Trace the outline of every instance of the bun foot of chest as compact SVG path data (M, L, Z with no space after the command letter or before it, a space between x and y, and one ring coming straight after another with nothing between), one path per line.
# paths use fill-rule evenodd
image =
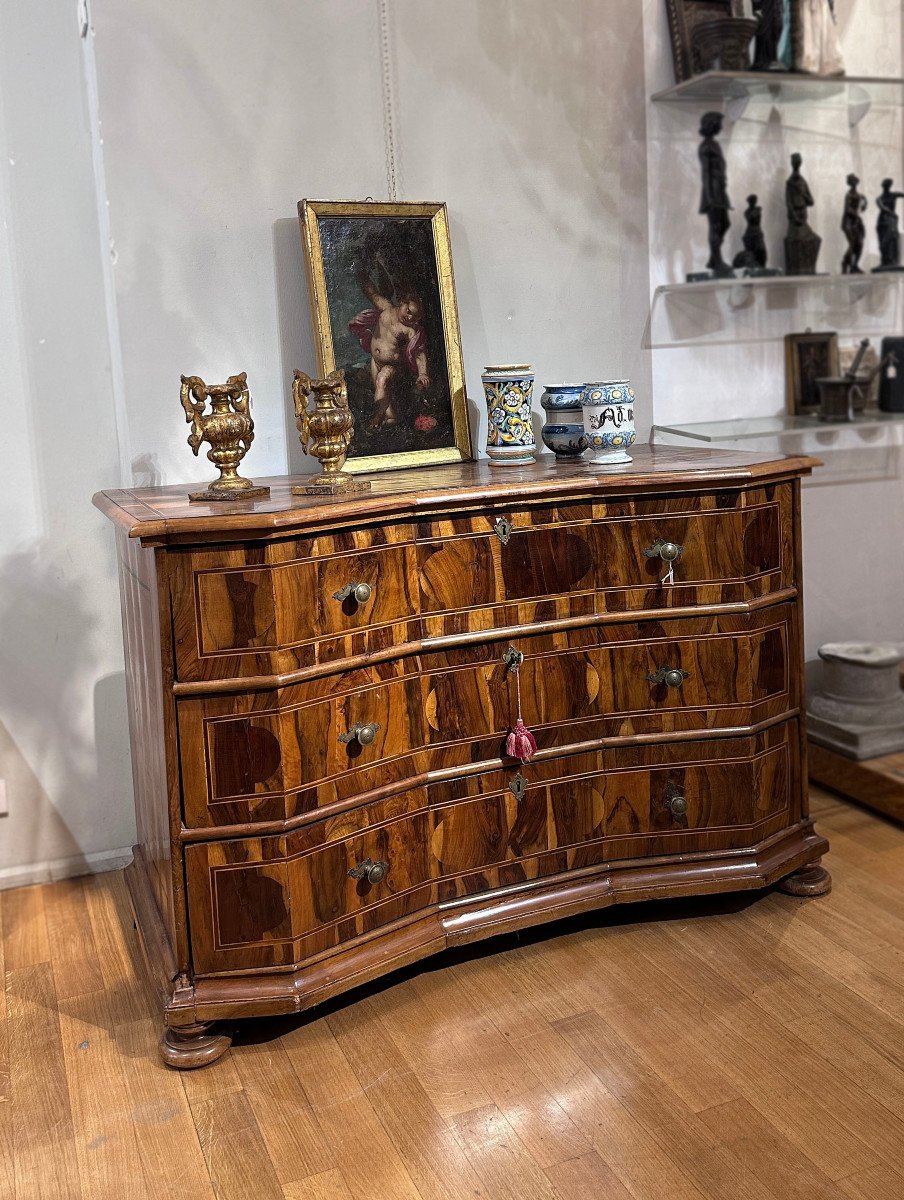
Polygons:
M164 1063L171 1068L182 1070L190 1070L206 1066L218 1060L228 1051L232 1043L232 1035L221 1031L212 1032L215 1028L214 1023L199 1023L178 1028L166 1027L160 1042L160 1053Z
M828 894L832 888L832 881L830 873L818 862L808 865L789 875L778 884L778 889L786 894L799 897L815 897Z

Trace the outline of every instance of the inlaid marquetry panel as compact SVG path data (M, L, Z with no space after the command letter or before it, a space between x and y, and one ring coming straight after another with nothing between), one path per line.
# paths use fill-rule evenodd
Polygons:
M361 672L334 684L334 696L322 696L325 682L275 692L179 701L185 824L193 828L288 819L427 772L497 758L516 715L515 678L503 661L506 641L421 657L421 672L371 682L379 672ZM744 617L715 617L595 626L519 639L510 643L525 654L521 675L523 714L543 750L599 738L749 726L798 708L799 696L792 690L788 648L796 618L793 606L783 605ZM688 673L678 688L649 679L668 667ZM357 728L369 731L370 742L339 740ZM314 690L322 699L299 700Z
M799 697L792 684L788 649L796 618L793 606L779 606L747 617L716 617L587 627L556 634L514 639L509 644L526 655L520 671L524 718L543 748L596 736L620 736L755 724L799 706ZM515 678L502 661L502 646L498 643L422 657L427 693L425 714L431 746L463 738L505 734L515 721ZM649 678L672 667L688 675L676 688Z
M693 854L708 849L744 848L786 825L800 784L797 722L792 722L751 738L678 743L667 746L605 751L519 766L429 788L434 815L433 850L441 868L440 899L449 900L566 872L652 854ZM514 782L523 781L523 796L518 800L511 789Z
M526 508L423 523L418 528L417 566L425 634L435 636L596 613L744 602L794 586L792 498L789 486L691 496ZM682 553L669 579L664 561L644 555L659 539L682 545ZM502 519L511 527L495 533Z
M200 973L282 966L324 951L417 912L436 901L436 865L430 853L430 818L423 790L415 789L405 795L307 826L285 837L239 839L188 846L185 855L196 970ZM367 861L386 864L386 877L375 883L348 873Z
M616 751L580 754L493 771L422 789L301 828L288 836L211 842L185 848L196 969L201 973L289 964L338 946L446 900L644 854L655 839L663 854L687 854L710 848L741 848L763 838L787 820L798 764L797 723L791 722L756 737L638 748L625 756ZM385 865L385 877L375 884L348 874L366 863Z
M281 820L316 809L319 805L372 789L378 785L403 780L413 772L414 751L424 743L423 682L413 675L386 678L384 682L360 687L361 678L376 672L360 672L357 689L302 703L292 703L294 689L179 702L179 715L183 769L183 794L186 824L195 827ZM326 791L320 787L327 780L340 781Z
M515 676L502 661L508 641L423 656L419 677L411 673L372 682L374 672L355 672L350 690L345 679L334 683L335 695L293 703L310 686L280 691L179 701L179 718L185 822L191 828L284 820L434 771L497 758L516 716ZM657 622L600 625L515 640L512 644L525 655L521 669L522 713L542 750L593 739L752 726L800 707L800 696L792 690L789 651L796 616L794 606L782 605L744 617L705 617ZM677 668L688 675L677 688L650 680L662 668ZM344 740L356 728L371 738Z
M408 641L418 637L416 589L414 585L414 548L404 544L380 544L379 530L357 538L374 544L372 549L345 550L349 539L337 536L333 541L346 552L327 555L330 539L250 544L238 548L220 547L173 555L173 608L178 679L190 681L282 673L393 646L401 630ZM336 598L350 584L365 584L371 593L364 599Z
M596 614L746 602L795 586L790 485L655 499L513 507L378 530L200 549L171 555L173 619L178 680L186 682L283 674L440 637ZM671 577L661 559L643 555L660 538L684 547ZM334 599L349 583L371 588L366 600Z

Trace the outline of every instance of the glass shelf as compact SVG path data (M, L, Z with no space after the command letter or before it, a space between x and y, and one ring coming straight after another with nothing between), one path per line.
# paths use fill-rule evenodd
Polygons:
M706 443L714 443L778 437L788 435L810 434L817 439L850 432L864 434L897 426L904 428L904 413L889 413L873 411L855 416L853 421L824 422L813 416L781 416L693 423L682 425L654 425L654 434L666 434Z
M900 478L902 448L904 444L904 414L883 413L873 410L859 416L852 422L821 422L815 417L780 416L652 426L651 444L689 447L711 445L726 449L765 452L776 455L812 455L823 464L804 485L819 488L841 484L896 480Z
M656 93L652 98L653 102L690 103L705 105L722 104L730 120L739 120L750 104L766 104L779 107L796 103L804 103L846 110L851 127L859 123L873 106L893 108L904 107L904 79L842 76L829 78L786 72L733 72L709 71Z
M851 276L847 275L785 276L743 279L717 279L694 283L660 285L655 292L642 344L644 349L657 349L773 341L808 328L832 329L843 335L872 336L887 335L901 326L901 302L904 271Z

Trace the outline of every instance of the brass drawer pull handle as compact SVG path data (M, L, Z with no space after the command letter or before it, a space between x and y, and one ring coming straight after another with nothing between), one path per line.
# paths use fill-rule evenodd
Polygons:
M507 518L500 518L495 523L493 529L494 532L502 544L506 545L509 541L515 528Z
M340 590L333 593L333 598L340 603L351 597L360 605L364 604L371 598L374 589L369 583L363 582L353 582L346 585Z
M673 585L675 581L675 565L684 550L682 545L662 539L657 539L652 545L642 551L644 556L651 559L658 558L668 566L668 570L665 576L660 580L660 584Z
M690 673L680 668L671 668L663 667L654 673L647 674L647 678L649 682L657 685L665 683L668 687L676 689L681 687L684 681L690 677Z
M662 539L657 539L652 545L642 551L645 558L660 558L663 562L672 563L678 560L684 550L682 545Z
M361 880L366 879L368 883L375 885L380 883L384 880L389 868L388 862L381 860L375 862L369 858L348 871L349 877Z
M346 733L339 735L338 740L342 743L347 745L355 741L363 747L370 745L374 742L379 726L376 722L368 724L357 724L351 727Z
M682 817L686 815L688 811L688 801L684 795L675 785L669 784L666 790L666 805L674 817Z

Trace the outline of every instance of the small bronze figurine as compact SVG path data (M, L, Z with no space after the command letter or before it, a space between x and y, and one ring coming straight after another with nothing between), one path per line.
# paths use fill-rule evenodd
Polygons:
M342 469L352 437L354 419L348 404L347 391L343 371L335 371L323 380L313 380L303 372L296 370L294 374L293 393L297 427L303 451L317 458L323 468L322 474L313 477L304 484L291 488L294 495L337 495L369 491L371 486L369 481L345 473ZM312 413L308 411L308 400L312 393L314 397L315 407Z
M843 217L841 227L848 241L848 249L842 261L842 273L863 274L859 264L864 248L866 229L861 215L867 209L868 203L865 197L857 190L860 182L859 178L854 174L847 176L848 191L845 197Z
M899 219L896 209L897 200L904 198L904 193L893 191L893 179L885 179L882 183L882 192L876 202L879 209L877 228L881 260L881 266L874 268L874 272L901 271Z
M814 275L822 241L809 225L809 210L815 203L807 182L801 173L802 157L798 152L791 156L792 173L786 184L786 205L788 214L789 228L785 241L786 271L788 275Z
M764 234L762 228L762 208L759 204L757 195L753 194L747 197L747 207L745 211L746 227L742 240L744 248L734 259L733 266L737 269L741 269L749 275L759 276L780 274L780 272L767 269L768 255Z
M754 0L753 6L758 22L755 44L753 69L757 71L784 71L788 69L786 63L782 61L780 56L783 37L786 31L786 8L784 0Z
M254 424L250 414L251 401L244 372L229 378L225 384L207 386L200 377L181 376L181 403L192 431L187 440L196 457L202 442L207 441L211 447L206 457L219 469L220 475L206 490L189 494L189 500L200 502L245 500L269 496L269 487L256 485L250 480L239 475L237 469L254 439ZM211 405L211 413L204 412L208 398Z
M721 132L723 123L723 114L710 111L702 116L700 128L701 142L698 152L701 167L702 187L699 213L706 215L709 226L709 238L710 256L707 266L711 275L700 273L688 276L689 281L698 281L712 277L734 277L734 271L722 258L722 245L731 224L730 217L731 205L727 191L727 175L725 159L720 145L716 139Z

